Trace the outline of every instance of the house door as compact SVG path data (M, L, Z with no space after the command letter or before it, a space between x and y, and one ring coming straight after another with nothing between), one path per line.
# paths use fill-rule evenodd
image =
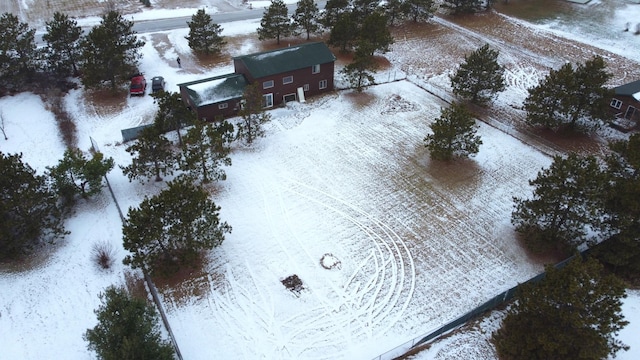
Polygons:
M295 93L291 93L283 96L283 101L284 103L296 101L296 95Z
M628 106L628 107L625 113L625 119L631 120L634 115L635 111L636 113L636 108L632 106Z

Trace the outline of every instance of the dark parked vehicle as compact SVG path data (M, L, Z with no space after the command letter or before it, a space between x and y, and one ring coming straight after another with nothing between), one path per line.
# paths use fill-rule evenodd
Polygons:
M157 76L152 78L152 93L154 93L160 91L164 91L165 83L164 78L161 76Z
M141 74L136 74L138 75L134 75L131 79L130 88L130 94L131 96L136 95L144 95L146 90L146 81L143 75Z

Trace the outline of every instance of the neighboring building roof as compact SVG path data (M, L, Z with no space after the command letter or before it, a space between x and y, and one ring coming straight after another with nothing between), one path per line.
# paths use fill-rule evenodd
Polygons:
M337 59L323 42L315 42L264 52L235 57L234 60L241 60L254 78L259 78L321 64L332 62Z
M189 96L197 107L209 104L216 103L242 97L244 90L247 85L244 75L232 73L210 78L179 84L178 87L185 87Z
M622 85L615 88L614 87L615 95L630 96L636 99L636 100L640 101L640 80L638 80L633 82Z

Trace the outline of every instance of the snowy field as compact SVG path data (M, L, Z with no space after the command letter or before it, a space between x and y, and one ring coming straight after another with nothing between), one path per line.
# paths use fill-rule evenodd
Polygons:
M233 166L226 168L228 179L212 188L214 201L222 207L221 217L234 228L221 247L212 250L204 270L195 274L186 285L161 288L166 309L184 359L234 358L251 359L370 359L442 325L498 293L537 274L543 267L527 258L516 243L509 221L513 197L529 194L528 180L550 163L550 157L500 131L481 122L479 131L484 143L475 159L448 164L431 162L422 141L444 103L406 80L372 87L359 95L344 91L272 111L273 121L267 126L267 136L250 148L237 146L232 153ZM111 241L122 260L121 223L107 189L100 196L82 204L66 225L72 234L22 269L0 269L0 356L15 359L67 358L92 359L81 334L96 323L93 311L99 304L98 293L111 284L124 284L125 267L118 261L111 272L98 271L90 259L91 246L100 241ZM9 141L0 140L0 151L7 153L23 152L25 161L42 173L45 167L56 164L64 151L53 116L39 97L28 93L0 99ZM106 155L114 158L119 166L130 163L119 130L151 122L156 108L151 97L124 98L109 111L94 106L80 89L65 97L65 105L77 124L80 149L88 150L91 136ZM232 71L231 64L216 68L202 67L189 53L184 30L140 35L146 42L141 67L147 76L164 75L169 90L177 91L175 84ZM499 323L495 314L474 335L451 337L418 356L422 359L491 359L486 334ZM138 205L143 196L158 193L165 183L129 183L117 167L108 176L123 209ZM227 36L254 32L258 20L223 25ZM280 280L295 274L304 282L304 289L297 295L284 288ZM638 320L633 321L620 337L632 346L637 342ZM257 50L248 40L229 49L232 56ZM625 314L638 314L638 291L625 304ZM391 68L378 76L382 80L402 71L394 62ZM176 69L175 59L179 54L186 69ZM526 68L514 78L529 78L530 68ZM627 352L617 358L638 358L637 352ZM323 268L322 261L338 264L332 269ZM388 58L401 59L399 54L390 53Z

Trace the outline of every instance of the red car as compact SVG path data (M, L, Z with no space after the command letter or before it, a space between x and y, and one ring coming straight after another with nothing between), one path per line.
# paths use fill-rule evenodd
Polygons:
M141 74L137 74L139 75L136 75L131 78L130 89L130 94L131 96L138 95L143 95L145 94L146 86L146 81L143 75Z

